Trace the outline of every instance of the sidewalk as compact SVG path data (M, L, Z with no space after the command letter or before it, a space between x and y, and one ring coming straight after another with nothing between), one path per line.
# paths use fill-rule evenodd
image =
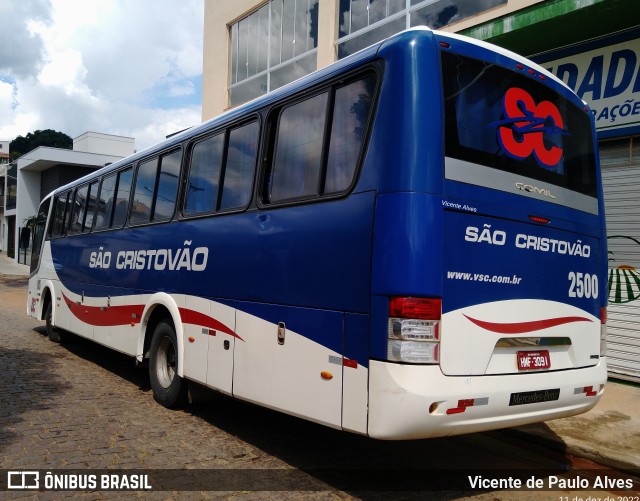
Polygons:
M609 380L603 396L595 408L587 413L576 416L514 428L510 431L524 440L531 440L582 458L588 459L603 466L615 469L632 469L640 472L640 385L617 380ZM5 253L0 253L0 275L29 276L29 267L18 263L14 260L7 257Z
M572 455L588 459L603 466L615 469L631 469L640 473L640 385L620 380L609 379L600 402L589 412L573 417L560 419L514 428L513 433L519 435L524 439L542 443L557 450L565 451Z
M8 257L5 252L0 252L0 275L10 275L25 276L29 276L30 272L30 267L26 265L19 264L16 260Z

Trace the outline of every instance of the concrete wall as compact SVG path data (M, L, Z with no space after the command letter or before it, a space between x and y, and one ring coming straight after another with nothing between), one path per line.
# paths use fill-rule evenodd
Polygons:
M83 152L125 157L135 153L135 142L134 138L91 132L86 132L73 140L73 150Z

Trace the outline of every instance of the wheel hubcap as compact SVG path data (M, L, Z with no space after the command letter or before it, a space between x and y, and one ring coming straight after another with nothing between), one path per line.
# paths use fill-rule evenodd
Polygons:
M168 388L171 384L175 376L176 363L175 348L170 338L166 337L161 340L158 350L158 353L156 365L156 372L159 382L164 388Z

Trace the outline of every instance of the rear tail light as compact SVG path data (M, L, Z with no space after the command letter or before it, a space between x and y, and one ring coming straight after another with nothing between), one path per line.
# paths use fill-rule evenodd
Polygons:
M606 324L607 320L607 307L602 307L600 311L601 330L600 337L600 357L606 357L606 348L607 328Z
M420 364L435 364L439 362L439 331L441 315L441 298L431 298L395 297L390 299L389 306L387 357L389 361Z

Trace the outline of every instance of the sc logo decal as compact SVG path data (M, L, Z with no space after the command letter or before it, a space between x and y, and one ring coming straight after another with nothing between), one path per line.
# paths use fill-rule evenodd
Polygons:
M544 141L545 135L565 135L569 134L564 130L564 121L557 107L551 101L543 101L537 104L528 92L518 87L512 87L505 94L503 98L503 108L505 119L489 125L498 127L498 139L503 150L510 156L517 159L523 160L533 155L537 162L545 167L550 168L558 164L562 157L564 151L561 147L553 145L548 148Z

